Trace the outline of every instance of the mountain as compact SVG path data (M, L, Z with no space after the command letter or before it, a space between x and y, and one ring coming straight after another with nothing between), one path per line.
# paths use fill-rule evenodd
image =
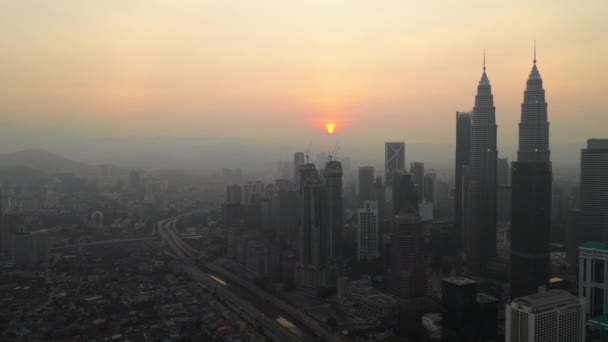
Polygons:
M83 173L88 171L92 168L85 164L68 159L43 149L29 149L22 151L0 154L0 170L4 170L21 167L42 171L49 173Z

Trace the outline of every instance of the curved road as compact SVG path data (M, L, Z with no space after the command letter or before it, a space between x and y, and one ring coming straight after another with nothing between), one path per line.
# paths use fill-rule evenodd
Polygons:
M279 326L282 331L283 339L288 338L295 341L316 341L320 340L333 341L338 340L328 332L315 321L296 309L259 289L255 289L249 284L231 279L223 285L214 280L209 276L213 276L219 279L227 277L221 273L214 270L215 267L208 267L205 263L196 265L189 259L197 259L201 255L181 239L176 230L176 223L179 219L193 213L189 213L161 221L157 225L157 230L163 241L181 261L182 268L197 280L205 280L206 284L211 284L218 290L229 297L236 300L245 307L254 308L252 314L262 320L266 320L271 317L270 323L266 322L275 331ZM295 329L288 329L276 322L281 316L296 325ZM289 332L289 336L285 336L284 332Z

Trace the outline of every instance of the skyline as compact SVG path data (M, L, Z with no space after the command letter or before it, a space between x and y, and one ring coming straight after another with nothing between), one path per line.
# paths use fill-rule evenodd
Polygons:
M52 135L131 136L211 136L246 139L255 143L279 139L309 139L324 132L327 123L335 123L336 137L356 145L362 136L367 143L397 140L418 143L452 143L454 135L453 113L472 109L471 97L481 68L483 48L487 49L487 69L495 88L499 145L516 145L521 98L533 56L533 40L538 41L538 59L550 97L551 133L555 143L579 143L591 136L599 136L608 123L601 97L608 88L606 60L608 48L600 28L608 26L601 18L608 5L598 0L584 7L573 5L550 6L546 3L521 6L448 3L440 7L391 1L381 6L336 1L287 4L271 1L249 6L231 3L182 2L178 5L166 1L121 3L117 1L98 6L67 1L59 4L48 2L13 2L0 5L0 35L6 54L0 68L4 81L0 88L0 123L20 132ZM467 16L467 25L447 19ZM261 128L270 133L262 139L258 133ZM533 15L542 9L545 15L540 19Z

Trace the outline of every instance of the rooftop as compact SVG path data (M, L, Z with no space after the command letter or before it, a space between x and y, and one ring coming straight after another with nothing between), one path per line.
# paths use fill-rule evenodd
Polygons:
M441 279L445 282L447 282L456 285L462 285L473 284L478 283L474 280L469 278L463 277L449 277Z
M579 247L579 248L592 249L599 250L608 251L608 244L603 243L596 241L589 241Z
M531 295L515 298L513 302L529 307L534 312L540 312L555 309L553 308L561 307L573 304L579 305L578 298L563 290L551 290L549 291L541 292Z
M604 149L608 148L608 139L588 139L587 144L588 145L587 148L590 149Z

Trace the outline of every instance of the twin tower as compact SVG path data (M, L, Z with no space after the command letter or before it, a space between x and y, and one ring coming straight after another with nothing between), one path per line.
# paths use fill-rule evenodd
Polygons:
M521 110L521 121L519 125L519 147L517 161L512 163L511 259L511 292L513 297L534 293L540 285L548 285L550 270L550 224L552 175L549 145L549 123L547 119L547 106L542 80L536 64L536 48L532 68L528 79ZM497 246L497 130L494 105L490 82L487 76L484 56L483 72L477 88L474 110L470 113L457 113L456 182L456 226L462 229L462 249L469 272L473 274L483 273L496 254Z

